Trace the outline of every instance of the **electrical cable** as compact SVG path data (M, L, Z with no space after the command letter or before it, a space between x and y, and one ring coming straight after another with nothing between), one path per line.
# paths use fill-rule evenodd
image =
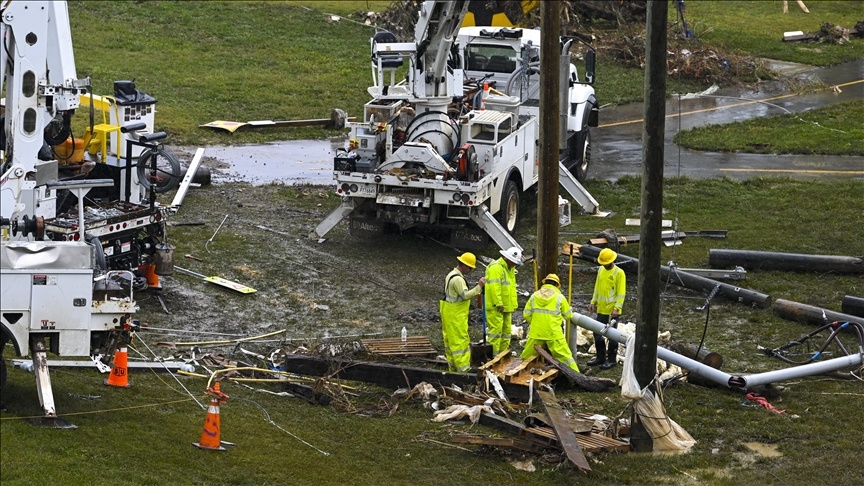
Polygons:
M164 363L147 344L139 335L138 341L142 343L150 352L156 360L160 362L165 369L177 382L181 387L199 406L203 410L207 408L189 391L177 377Z

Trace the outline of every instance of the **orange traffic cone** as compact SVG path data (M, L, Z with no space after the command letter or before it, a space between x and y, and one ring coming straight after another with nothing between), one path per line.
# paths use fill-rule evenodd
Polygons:
M147 283L148 287L157 289L161 289L159 274L158 276L155 271L156 265L154 264L144 264L145 270L145 276Z
M220 440L220 426L221 426L219 405L221 401L226 401L229 397L220 391L220 383L216 382L213 388L206 391L210 396L210 403L207 412L200 440L198 443L193 443L193 445L201 449L225 451L224 445L232 446L235 444Z
M103 384L110 386L114 386L127 388L131 387L128 381L128 357L127 348L124 346L114 353L114 361L109 378Z

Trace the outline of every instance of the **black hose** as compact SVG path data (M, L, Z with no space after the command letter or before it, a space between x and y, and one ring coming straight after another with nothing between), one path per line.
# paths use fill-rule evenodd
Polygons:
M101 242L97 236L89 233L85 233L85 241L94 248L97 269L102 273L108 272L107 260Z
M147 149L141 153L138 159L137 168L139 183L145 190L149 190L151 186L150 178L151 174L150 170L153 157L163 157L170 165L170 173L157 167L154 191L158 193L163 193L171 190L178 186L181 179L181 168L179 159L173 151L166 147L160 145L155 150L151 149Z

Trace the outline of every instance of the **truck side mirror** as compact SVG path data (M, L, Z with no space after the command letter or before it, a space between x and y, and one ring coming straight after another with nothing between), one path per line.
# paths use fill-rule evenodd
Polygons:
M589 50L586 54L586 63L585 80L587 84L592 85L594 81L595 74L596 54L594 50Z

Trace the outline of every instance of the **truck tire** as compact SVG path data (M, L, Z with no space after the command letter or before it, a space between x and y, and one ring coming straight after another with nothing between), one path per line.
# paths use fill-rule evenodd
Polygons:
M502 193L502 197L500 207L496 217L500 224L511 234L515 234L516 225L518 220L520 201L519 194L519 190L516 182L512 180L508 180Z
M6 341L5 337L0 338L0 409L4 409L3 398L3 392L5 389L6 379L7 377L6 362L3 356L5 349Z
M144 150L139 156L137 169L139 182L145 190L149 190L151 184L149 178L152 161L152 157L157 157L157 165L154 183L155 185L154 192L161 193L169 191L177 187L180 183L182 171L179 159L174 152L168 148L163 146L154 151L150 149Z
M576 179L581 183L585 182L590 165L591 159L591 139L587 125L583 130L576 134L573 140L575 143L572 144L569 151L569 160L568 168Z

